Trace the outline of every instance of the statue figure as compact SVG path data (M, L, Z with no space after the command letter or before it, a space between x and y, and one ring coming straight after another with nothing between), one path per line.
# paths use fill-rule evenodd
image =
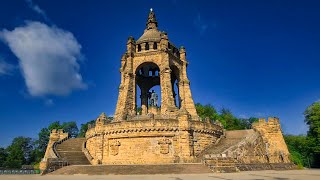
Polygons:
M151 93L149 92L150 93L149 98L150 96L150 106L158 106L158 96L154 90L153 89Z

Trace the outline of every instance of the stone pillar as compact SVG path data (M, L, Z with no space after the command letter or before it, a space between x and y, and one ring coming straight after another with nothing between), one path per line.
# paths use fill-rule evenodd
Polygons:
M133 37L129 37L127 43L127 50L125 54L123 56L121 60L121 66L120 70L121 74L121 83L119 87L119 94L115 112L114 121L119 121L124 120L126 119L128 115L135 115L136 111L136 107L135 94L136 90L135 83L135 75L133 71L133 59L135 52L136 45Z
M180 162L191 162L193 159L193 151L191 142L192 140L190 137L190 127L189 114L185 109L181 109L180 108L178 117L179 123L179 139L178 137L179 150Z
M182 65L182 69L181 69L179 74L180 78L179 77L180 81L178 82L179 86L179 94L181 98L181 108L185 108L195 120L198 117L195 106L192 96L190 88L190 82L187 76L187 67L188 63L186 59L186 52L184 47L181 47L180 50L180 58L183 63Z
M140 44L141 46L141 50L142 52L145 51L145 47L146 43L142 43Z
M109 142L108 135L104 135L103 150L103 155L102 164L106 164L108 163L109 151Z
M130 53L135 53L136 49L136 44L134 39L131 35L128 39L127 44L127 52Z
M160 75L161 94L161 114L168 114L168 113L176 111L176 108L174 102L172 89L171 78L171 70L168 64L167 68L166 66L163 67L165 68L161 70Z
M103 156L104 139L104 136L102 135L98 136L97 136L93 139L95 139L95 159L93 161L93 165L95 165L102 164Z
M135 89L136 91L135 82L135 75L133 72L133 52L129 51L131 52L126 52L126 55L124 61L123 59L125 65L120 69L120 71L122 75L122 81L119 88L119 94L116 108L114 120L117 121L125 120L126 119L128 115L135 115L136 106L135 95Z
M148 112L148 91L147 91L143 88L141 88L141 97L140 95L141 99L141 103L142 115L146 115Z

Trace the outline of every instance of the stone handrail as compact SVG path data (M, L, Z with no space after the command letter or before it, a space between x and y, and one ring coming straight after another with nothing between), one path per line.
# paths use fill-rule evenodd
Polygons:
M46 168L41 174L42 175L44 175L54 171L63 167L68 166L69 166L68 160L67 162L65 159L61 158L49 158L47 163L48 163L47 167Z
M254 130L253 133L252 133L248 136L247 136L239 142L236 144L232 146L231 146L222 152L221 154L228 154L228 156L230 156L229 154L231 154L229 153L244 145L248 143L248 142L252 142L256 140L259 136L258 135Z
M90 153L86 147L86 141L84 141L82 145L82 152L84 153L86 157L89 161L91 164L91 161L95 158L92 157Z
M53 143L52 148L54 153L57 158L61 158L60 154L57 152L56 148L57 144L60 144L66 140L70 138L70 136L68 136L60 140Z

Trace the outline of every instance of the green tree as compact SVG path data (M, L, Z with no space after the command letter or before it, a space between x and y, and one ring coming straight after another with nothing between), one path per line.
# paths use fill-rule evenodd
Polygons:
M0 147L0 167L4 167L4 163L5 163L7 155L7 152L5 148Z
M239 127L240 125L240 129L251 129L252 127L252 123L256 122L257 120L258 122L258 118L252 117L248 118L247 120L247 118L243 118L239 119L240 122Z
M5 164L6 167L11 168L19 168L24 164L31 164L34 160L34 156L33 158L32 152L34 148L32 139L27 137L23 137L22 136L14 138L10 146L6 149L8 155L4 164Z
M79 132L76 122L72 121L70 122L64 122L61 126L64 131L69 133L70 137L74 138L77 137Z
M36 162L40 162L41 160L42 157L43 159L49 140L50 132L54 129L61 129L63 128L59 121L56 121L52 123L46 128L42 128L38 134L38 138L35 142L35 147L36 147L33 153L34 157L35 155L35 160Z
M293 162L297 165L302 168L303 166L305 167L309 167L309 148L307 144L307 140L306 136L300 135L297 136L293 135L285 135L284 138L289 150L291 157L290 157L292 161Z
M43 158L49 141L50 131L48 128L42 128L38 134L38 138L35 142L35 148L33 152L33 154L35 157L35 162L40 162L42 158Z
M35 142L35 148L32 154L34 156L35 162L40 162L41 158L43 158L44 155L49 141L50 132L54 129L64 129L65 132L68 132L71 137L76 137L78 134L78 128L75 122L65 122L61 124L60 123L59 121L56 121L52 123L46 128L42 128L38 134L38 138Z
M305 119L306 124L309 125L309 129L307 135L307 141L309 149L309 152L312 157L312 165L315 167L320 167L320 102L315 102L306 109L304 113Z
M220 116L220 120L224 126L227 130L236 130L241 129L240 124L240 120L235 117L231 112L229 109L223 108L221 111Z
M95 123L95 120L92 120L84 124L81 124L80 133L79 131L78 137L85 137L85 133L86 133L88 129L88 125L91 124Z
M214 121L218 119L218 114L214 107L213 106L209 104L205 105L200 105L202 104L198 103L196 105L195 103L196 110L201 119L204 120L205 118L209 118L212 121Z

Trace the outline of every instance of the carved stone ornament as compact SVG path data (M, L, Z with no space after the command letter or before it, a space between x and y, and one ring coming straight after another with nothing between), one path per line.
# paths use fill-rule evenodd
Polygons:
M159 139L158 143L160 146L160 153L163 154L168 154L169 152L169 146L171 143L170 139L165 138L160 140Z
M119 141L115 140L111 142L110 145L110 154L114 156L118 155L119 151L119 147L121 144Z

